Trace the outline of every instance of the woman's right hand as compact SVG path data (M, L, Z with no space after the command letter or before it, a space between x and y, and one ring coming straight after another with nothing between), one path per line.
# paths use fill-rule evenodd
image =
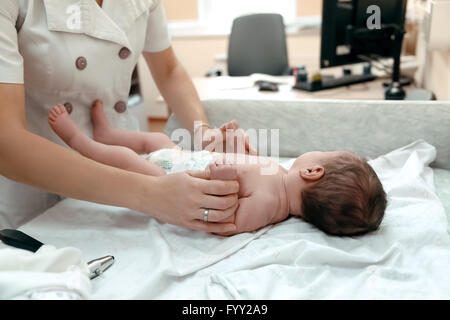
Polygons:
M231 232L236 230L236 226L232 223L218 222L234 215L238 205L238 199L239 183L235 181L210 180L207 171L192 171L172 174L156 178L157 180L149 181L142 189L144 193L140 195L141 200L138 200L140 204L138 210L149 214L160 221L196 230L214 233L218 233ZM209 209L208 222L203 221L205 207Z

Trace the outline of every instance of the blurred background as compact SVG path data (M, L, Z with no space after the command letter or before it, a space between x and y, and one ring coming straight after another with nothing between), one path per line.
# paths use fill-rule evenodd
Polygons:
M199 91L201 98L212 97L205 87L209 83L202 80L209 70L220 69L227 76L227 54L230 34L233 20L242 15L257 13L277 13L283 16L285 26L288 58L290 67L305 66L309 72L320 71L322 8L322 0L162 0L166 10L173 47L178 58L193 79ZM442 12L450 8L450 0L408 0L405 28L407 32L403 44L402 56L407 58L402 65L402 71L413 77L416 88L424 88L433 92L437 100L450 100L450 48L431 45L430 25L438 19L431 14L432 6ZM170 112L159 94L142 57L134 76L131 101L135 101L136 107L129 108L140 120L142 130L161 131L168 117ZM445 34L450 39L449 31L444 21L438 20L433 24L443 24L440 29L434 26L434 33ZM450 9L447 16L450 21ZM363 97L365 93L359 93Z

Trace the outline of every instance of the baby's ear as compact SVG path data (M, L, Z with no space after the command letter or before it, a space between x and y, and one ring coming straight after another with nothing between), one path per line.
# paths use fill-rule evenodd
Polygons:
M325 172L325 169L321 166L319 165L315 165L317 166L306 167L301 169L299 174L301 178L307 181L316 181L320 180L323 176Z

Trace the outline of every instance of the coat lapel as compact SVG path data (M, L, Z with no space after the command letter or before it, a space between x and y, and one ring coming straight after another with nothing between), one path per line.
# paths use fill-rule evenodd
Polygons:
M110 17L118 24L120 28L126 32L130 29L130 27L134 21L151 7L155 2L155 0L104 0L103 8Z
M150 8L155 0L103 0L103 8L99 7L94 0L43 0L47 16L48 30L55 31L85 34L96 38L117 43L131 49L127 33L131 26L137 18Z

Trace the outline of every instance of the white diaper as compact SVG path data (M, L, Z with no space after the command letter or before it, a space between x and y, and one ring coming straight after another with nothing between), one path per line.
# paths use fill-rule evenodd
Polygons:
M173 148L171 149L161 149L150 154L146 156L146 159L159 166L166 171L167 174L186 171L191 170L205 170L209 163L213 162L213 153L205 150L196 152L188 151Z

